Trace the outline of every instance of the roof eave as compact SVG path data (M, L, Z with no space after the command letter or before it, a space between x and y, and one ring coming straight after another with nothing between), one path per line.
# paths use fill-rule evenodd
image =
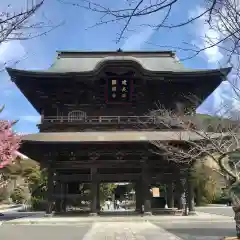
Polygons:
M195 76L199 76L199 77L207 75L213 75L217 76L218 75L222 77L227 77L227 76L230 72L232 68L228 66L228 68L215 69L211 70L206 70L186 71L157 71L159 72L154 71L144 70L147 76L157 76L155 75L163 76L168 76L166 75L174 76L178 75L183 76L190 76L188 77ZM18 74L18 76L40 77L64 77L68 76L85 75L94 75L95 71L79 72L60 72L40 71L32 71L22 70L10 68L6 68L7 71L11 78L15 78Z
M172 141L170 142L180 141L182 142L191 140L192 141L197 141L205 139L198 134L190 131L143 131L139 132L135 131L126 131L122 132L121 131L113 132L93 132L89 133L83 132L77 132L71 133L67 132L41 133L30 134L23 136L23 141L27 142L50 143L48 142L71 143L96 142L139 142L164 141ZM222 135L218 133L214 133L208 132L211 134L211 138L217 138Z

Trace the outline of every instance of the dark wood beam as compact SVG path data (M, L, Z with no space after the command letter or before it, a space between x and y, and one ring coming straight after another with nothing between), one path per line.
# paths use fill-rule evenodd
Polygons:
M91 175L89 174L80 174L66 175L63 174L55 176L54 180L64 182L72 182L77 181L82 182L80 181L89 182L91 181Z
M140 179L141 175L142 174L136 173L132 173L126 174L128 173L125 173L121 174L102 174L97 176L97 177L99 180L100 181L107 181L111 182L118 181L135 181L139 179Z
M100 174L98 173L96 177L97 180L101 182L106 182L131 181L135 181L141 178L141 173L129 173L109 174ZM55 176L54 180L56 181L65 182L91 182L91 175L89 174L80 174L66 175L62 174L62 175ZM157 181L162 181L166 182L173 179L175 177L170 173L164 173L154 174L150 174L152 184L153 183Z
M141 176L141 174L137 173L123 173L121 174L98 174L96 177L97 181L103 182L106 181L104 182L110 181L108 182L129 181L133 181L138 180ZM91 175L89 174L76 174L72 175L60 175L54 179L63 182L77 182L75 181L84 182L91 182Z
M115 160L107 160L105 161L97 161L89 163L90 162L70 162L72 161L64 162L59 162L54 165L54 168L57 169L75 169L80 168L78 169L85 168L90 168L94 166L94 167L99 168L141 168L143 163L136 161L119 162ZM167 165L160 163L153 162L148 164L150 168L158 168L163 170L168 169L172 169L173 172L174 170L175 169Z

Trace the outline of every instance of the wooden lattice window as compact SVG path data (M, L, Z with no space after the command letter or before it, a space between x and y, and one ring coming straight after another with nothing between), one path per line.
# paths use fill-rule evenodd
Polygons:
M68 117L68 121L77 121L75 120L80 121L84 121L86 118L86 112L79 110L75 110L70 112L69 111Z

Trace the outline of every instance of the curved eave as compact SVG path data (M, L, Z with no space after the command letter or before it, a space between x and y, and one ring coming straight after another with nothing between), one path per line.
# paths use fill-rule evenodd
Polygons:
M214 69L206 70L178 71L154 71L144 70L143 72L145 76L162 76L160 77L169 76L179 76L194 77L213 76L226 77L230 72L232 68L228 67L229 68ZM82 76L91 76L96 75L96 71L80 72L61 72L39 71L32 71L22 70L10 68L6 68L6 69L12 80L16 79L18 76L27 77L32 77L36 78L49 77L57 78L61 77Z

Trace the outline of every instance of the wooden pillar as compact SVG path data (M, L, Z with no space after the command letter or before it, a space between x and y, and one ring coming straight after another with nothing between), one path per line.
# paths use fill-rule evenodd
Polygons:
M46 213L47 215L51 215L53 210L53 198L54 188L54 184L53 177L54 173L52 165L52 161L49 161L49 164L47 170L48 175L47 182L47 202Z
M144 215L152 215L151 203L152 197L151 193L150 192L150 184L151 186L150 175L149 170L147 166L144 166L143 170L142 179L143 198L144 204Z
M62 182L59 182L60 194L60 212L65 212L63 211L63 207L64 193L64 187Z
M98 212L97 209L97 195L98 185L96 177L97 173L97 169L93 167L91 169L91 208L90 215L92 216L96 216Z
M201 192L199 188L198 187L194 189L194 191L196 199L196 206L200 206L201 204Z
M56 199L55 202L56 202L55 207L55 211L58 213L62 212L61 211L61 183L58 181L56 181L55 192L56 197L54 198Z
M67 199L68 187L67 183L62 183L62 192L63 196L62 201L62 211L65 212L66 212L67 204Z
M182 199L183 187L181 182L179 178L179 182L178 180L175 185L176 190L175 188L176 196L177 199L175 207L179 209L180 210L184 209L183 208Z
M173 191L174 189L173 184L171 181L167 186L167 204L169 208L173 208L174 206L174 195Z
M100 200L100 183L97 183L97 211L100 212L101 211Z
M189 212L188 214L190 215L194 215L196 214L195 210L194 197L194 191L193 178L192 180L190 169L189 171L187 181L187 201Z
M141 181L137 181L135 187L136 185L135 189L136 197L136 207L135 211L138 212L142 212L142 207L143 203L142 198L142 194Z
M181 203L183 206L183 215L187 216L188 214L188 209L187 200L188 194L187 179L188 178L187 175L184 174L184 175L181 180L182 185L183 187L183 191L181 199Z

